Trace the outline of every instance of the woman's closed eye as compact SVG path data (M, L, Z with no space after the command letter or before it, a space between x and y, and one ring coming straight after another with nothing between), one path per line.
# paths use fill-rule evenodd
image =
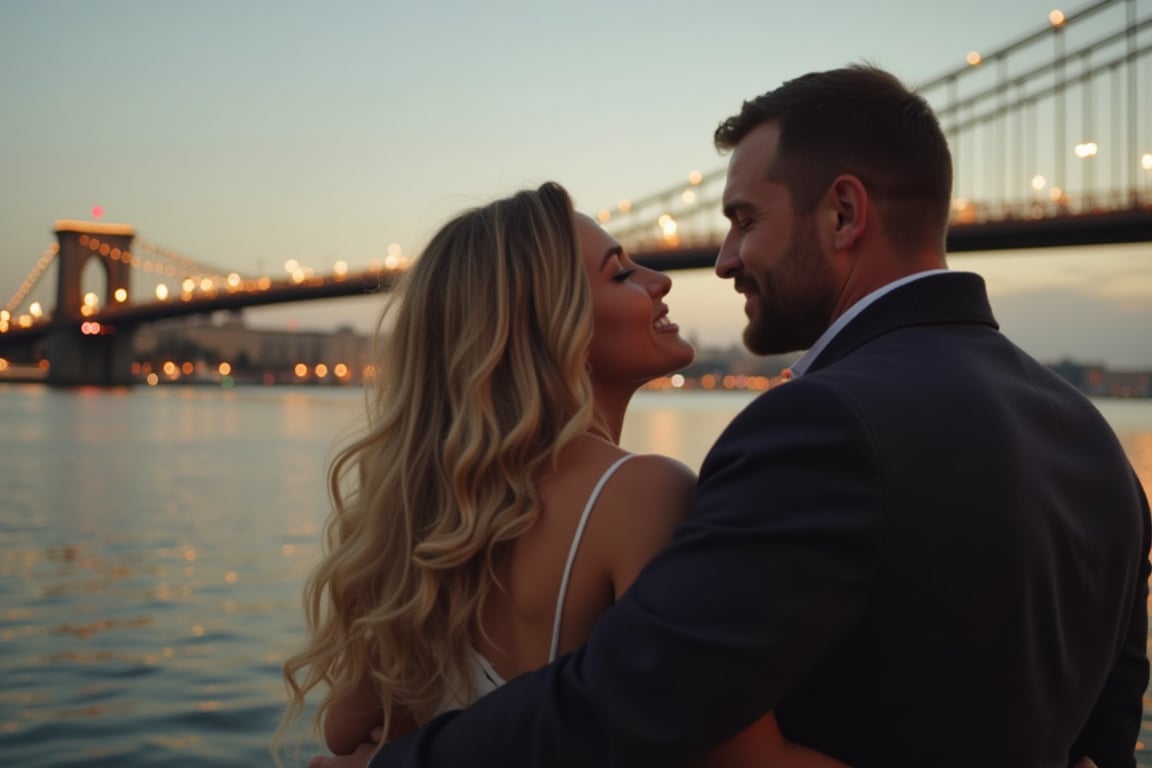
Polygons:
M633 275L637 271L634 269L630 269L622 268L611 277L614 282L621 282L625 281Z

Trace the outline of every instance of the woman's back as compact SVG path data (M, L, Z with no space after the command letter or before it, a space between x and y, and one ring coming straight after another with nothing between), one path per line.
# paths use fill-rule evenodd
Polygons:
M490 594L483 614L484 635L473 639L476 647L504 681L548 663L559 614L557 654L564 654L585 642L596 620L628 586L643 565L670 540L673 527L687 515L695 476L687 467L663 456L633 456L605 441L589 435L564 448L556 469L547 473L538 485L542 508L536 524L513 543L505 561L496 565L501 588ZM563 602L557 615L558 602L570 556L571 562Z

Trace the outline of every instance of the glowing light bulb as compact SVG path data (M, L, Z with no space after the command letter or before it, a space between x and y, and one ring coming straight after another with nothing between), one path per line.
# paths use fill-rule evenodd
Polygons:
M1093 141L1088 141L1077 144L1074 148L1074 152L1078 158L1084 159L1098 155L1098 145Z

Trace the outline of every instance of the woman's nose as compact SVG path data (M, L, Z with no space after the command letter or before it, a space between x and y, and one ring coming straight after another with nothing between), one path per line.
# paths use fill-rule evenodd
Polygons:
M668 294L672 286L672 280L666 273L656 270L645 268L649 275L649 291L653 296L658 298Z

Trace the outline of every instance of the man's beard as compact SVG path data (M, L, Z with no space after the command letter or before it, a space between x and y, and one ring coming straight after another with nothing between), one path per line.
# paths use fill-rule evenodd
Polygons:
M791 241L777 268L770 276L764 272L756 276L757 306L742 336L747 349L756 355L773 355L805 350L812 346L828 326L834 297L829 267L817 242L814 222L810 216L799 218L793 228Z

